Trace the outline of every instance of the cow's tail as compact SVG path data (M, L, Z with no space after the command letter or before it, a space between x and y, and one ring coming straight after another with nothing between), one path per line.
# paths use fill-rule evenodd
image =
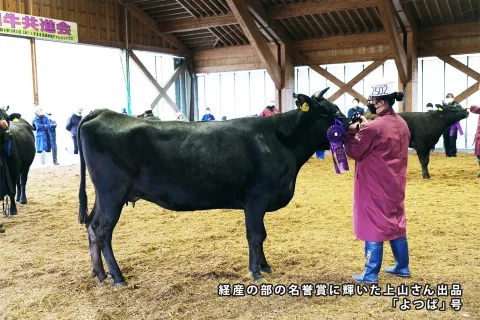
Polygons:
M86 166L84 157L83 152L81 134L81 130L82 124L86 121L83 119L85 121L81 121L78 127L77 134L78 143L78 147L80 159L80 176L79 201L80 205L79 206L79 214L78 218L80 224L85 224L86 220L88 216L88 212L86 188Z

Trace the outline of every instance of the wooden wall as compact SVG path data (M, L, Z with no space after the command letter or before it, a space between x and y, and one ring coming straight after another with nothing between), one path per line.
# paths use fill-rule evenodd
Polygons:
M27 12L28 8L28 0L0 0L0 10L14 12L25 13L49 18L74 22L78 23L79 37L80 43L119 48L125 48L125 9L121 6L117 0L32 0L33 8L33 12ZM132 49L145 50L165 53L178 54L178 50L162 39L147 26L128 13L131 26L129 43Z

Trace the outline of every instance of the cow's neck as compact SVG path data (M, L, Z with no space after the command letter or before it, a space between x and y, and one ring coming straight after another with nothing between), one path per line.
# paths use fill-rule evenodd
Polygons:
M329 121L325 117L321 117L320 114L309 114L302 112L297 112L296 114L289 118L290 126L294 129L288 140L288 144L294 155L297 163L297 169L298 171L319 148L328 148L328 140L326 136L326 132Z

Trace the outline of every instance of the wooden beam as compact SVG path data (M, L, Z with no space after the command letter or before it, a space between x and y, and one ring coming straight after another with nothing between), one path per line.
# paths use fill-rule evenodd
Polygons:
M354 9L358 8L371 7L377 5L378 0L351 0L347 1L343 0L325 0L323 1L311 1L292 4L287 4L270 9L272 14L272 18L276 19L281 18L300 16L304 16L323 13L335 11Z
M427 44L423 42L419 42L419 45L423 50L428 52L442 60L460 71L477 80L480 80L480 73L474 70L462 63L456 59L444 54L440 49L431 44Z
M171 77L167 82L163 88L163 92L160 92L158 95L151 104L151 108L153 109L160 100L164 97L166 93L174 82L175 82L182 73L185 72L186 67L186 63L184 62L176 69L174 73Z
M291 36L288 31L283 25L280 21L271 19L270 14L270 10L265 6L263 2L247 2L247 7L250 12L256 19L263 29L276 38L276 40L283 44L290 45L292 40Z
M195 65L194 70L195 73L214 73L225 72L244 71L255 70L266 69L266 66L262 63L250 63L248 64L223 65L201 66Z
M153 76L134 53L133 51L129 50L129 54L132 59L144 74L147 78L158 91L159 93L163 94L166 100L173 110L176 112L182 113L184 119L187 119L186 115L185 115L171 99L165 91L159 84Z
M297 52L294 56L294 66L305 66L311 64L333 64L353 62L375 61L381 59L385 58L385 55L388 54L386 58L392 60L393 56L391 52L369 52L358 54L354 52L348 55L333 55L331 52L327 51L329 54L310 57L305 56L304 54Z
M382 59L373 62L366 68L356 76L347 83L342 85L336 92L331 95L329 99L332 101L334 101L350 89L356 84L363 79L369 74L385 63L386 59Z
M480 81L478 81L475 83L467 89L459 94L455 97L455 101L459 102L463 101L475 93L480 90Z
M381 31L382 32L374 32L361 34L337 36L296 41L293 44L295 51L313 51L333 49L352 48L368 46L385 45L390 43L385 32Z
M423 41L429 41L443 39L456 39L464 37L480 37L480 21L477 22L456 24L443 25L426 28L419 30L419 35Z
M412 31L407 33L407 62L408 74L409 80L406 86L405 98L403 103L404 111L408 112L412 112L414 104L418 104L418 48L417 35L416 28L412 27Z
M309 64L308 66L313 70L321 75L334 84L339 87L345 86L345 83L318 65L316 64ZM360 100L362 103L367 104L367 99L362 95L355 90L351 88L346 89L346 93L347 92L354 97ZM334 100L328 99L332 102L336 101ZM307 59L308 61L308 57L304 57Z
M182 53L177 49L170 48L166 48L154 46L135 44L130 44L130 48L133 50L142 51L152 52L156 53L167 54L175 56L182 56Z
M228 14L217 16L204 17L195 19L193 18L186 18L169 21L165 23L159 24L159 28L162 32L167 33L182 32L193 31L197 30L206 29L210 27L218 27L220 26L236 24L237 22L236 18L232 13L228 13Z
M391 48L397 68L399 77L402 83L407 83L409 79L408 80L407 63L407 58L405 50L403 44L403 38L401 34L397 28L396 21L396 17L394 9L391 0L378 0L378 8L380 12L380 16L381 20L389 39Z
M180 41L175 36L161 32L157 24L153 19L137 6L134 4L127 4L126 7L129 12L138 18L141 22L145 24L155 33L160 37L164 39L171 44L177 48L178 48L181 53L185 55L190 55L192 54L191 50ZM117 0L121 3L123 1Z
M262 61L267 67L268 72L277 89L281 89L282 85L281 78L281 70L269 48L264 37L257 27L245 4L242 0L226 0L230 8L237 19L249 41L256 50Z

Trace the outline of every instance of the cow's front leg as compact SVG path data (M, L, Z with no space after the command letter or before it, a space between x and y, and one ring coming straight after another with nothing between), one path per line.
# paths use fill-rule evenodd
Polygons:
M263 237L261 243L259 247L259 263L260 271L263 272L268 273L272 273L272 270L266 259L264 252L264 247L263 249L264 242L267 236L266 230L264 225L264 221L262 221L263 231Z
M428 151L422 151L418 153L419 160L422 168L422 175L424 179L430 179L430 175L428 170L429 158L430 152Z
M265 268L269 267L265 259L262 248L261 249L264 238L263 229L264 231L264 224L263 220L265 213L266 203L262 204L257 201L250 201L245 208L245 218L247 239L249 248L249 269L252 276L255 281L265 280L260 270L260 264L263 263ZM259 258L263 257L263 261Z

